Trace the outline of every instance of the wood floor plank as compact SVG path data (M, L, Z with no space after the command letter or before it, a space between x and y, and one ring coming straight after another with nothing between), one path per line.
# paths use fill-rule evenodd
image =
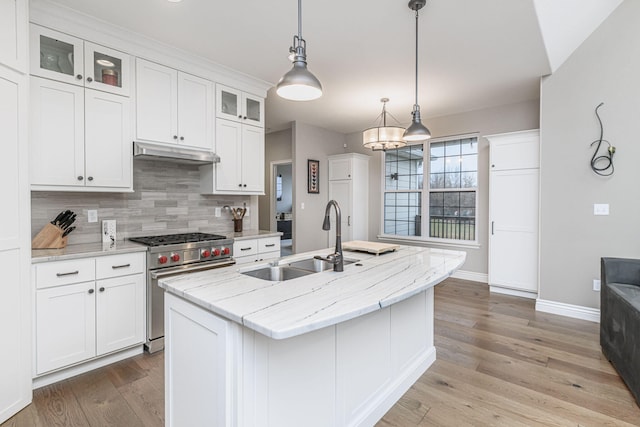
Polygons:
M149 427L164 426L164 390L159 389L152 379L148 377L143 377L138 380L119 387L118 390L138 417L142 422L144 426Z
M67 381L63 381L34 391L33 396L38 420L42 425L49 426L62 426L83 427L88 425L88 421L84 414Z
M476 426L640 426L640 409L616 372L599 350L599 324L535 311L535 301L489 292L487 285L449 278L435 288L435 328L436 362L405 394L378 423L377 427ZM33 403L5 423L1 427L98 426L136 426L159 427L164 426L164 354L160 352L152 355L144 354L34 391Z
M123 397L117 390L109 379L105 369L93 371L80 375L69 380L70 386L84 413L88 421L88 425L93 427L110 426L125 426L130 427L143 426L142 422L136 415Z

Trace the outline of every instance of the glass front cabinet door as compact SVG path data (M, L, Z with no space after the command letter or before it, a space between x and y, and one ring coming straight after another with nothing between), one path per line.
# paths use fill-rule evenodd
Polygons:
M264 127L264 101L262 98L231 88L221 85L216 85L216 105L217 117L242 123L260 127Z
M63 82L125 96L129 96L130 70L130 58L127 54L82 40L72 36L32 24L30 41L31 45L31 74Z

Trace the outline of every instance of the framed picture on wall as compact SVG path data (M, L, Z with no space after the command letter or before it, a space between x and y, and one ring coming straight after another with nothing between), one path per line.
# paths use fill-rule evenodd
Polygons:
M319 160L312 160L308 159L308 193L312 193L319 194Z

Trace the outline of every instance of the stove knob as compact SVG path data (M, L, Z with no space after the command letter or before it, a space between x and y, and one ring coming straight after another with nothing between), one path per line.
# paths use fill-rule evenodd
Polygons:
M220 249L216 248L214 250L213 248L212 256L216 257L220 255L221 253Z
M222 253L225 255L229 255L230 253L230 249L228 247L224 247L223 249L222 247Z
M171 259L173 262L177 262L180 261L180 255L177 253L172 253L171 255Z
M206 258L210 257L211 253L210 251L205 249L201 252L201 256L202 258Z
M163 255L160 255L158 258L158 262L161 264L165 264L168 260L167 256Z

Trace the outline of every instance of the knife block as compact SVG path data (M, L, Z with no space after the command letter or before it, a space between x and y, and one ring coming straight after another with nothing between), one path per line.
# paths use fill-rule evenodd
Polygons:
M32 249L58 249L66 247L67 243L67 236L62 237L64 230L48 222L37 235L32 239Z

